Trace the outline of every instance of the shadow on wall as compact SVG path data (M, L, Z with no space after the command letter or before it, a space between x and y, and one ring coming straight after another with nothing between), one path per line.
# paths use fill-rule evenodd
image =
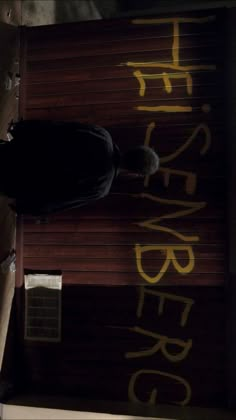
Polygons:
M94 0L95 5L101 14L103 18L109 18L132 17L146 15L153 15L161 13L166 13L206 9L222 7L236 7L236 0L175 0Z

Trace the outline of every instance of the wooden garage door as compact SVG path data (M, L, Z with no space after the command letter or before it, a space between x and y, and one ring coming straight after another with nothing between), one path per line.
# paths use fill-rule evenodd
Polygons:
M223 35L224 27L221 14L212 12L202 14L117 21L105 21L34 28L27 28L24 33L24 63L22 90L21 115L28 119L34 118L68 120L77 120L103 125L110 131L115 142L124 150L135 144L150 144L161 156L161 168L157 174L149 178L114 185L113 194L102 201L85 209L76 210L50 218L49 223L43 226L28 218L24 222L24 267L31 269L62 270L65 283L88 284L143 284L220 285L224 280L225 167L224 86L224 52Z
M106 127L122 151L136 144L149 144L160 154L161 166L157 175L124 183L117 181L110 196L88 207L52 216L44 224L26 216L19 225L18 239L21 270L18 265L18 286L22 285L23 271L61 271L63 276L62 307L62 343L57 345L57 358L51 346L39 347L25 343L28 374L35 386L50 385L59 391L93 398L157 402L155 383L158 389L159 402L202 405L225 405L224 359L224 292L226 252L225 247L225 135L224 104L224 22L222 11L128 20L114 20L24 29L22 37L23 42L21 100L21 117L29 119L73 120L98 124ZM89 301L95 305L90 311Z

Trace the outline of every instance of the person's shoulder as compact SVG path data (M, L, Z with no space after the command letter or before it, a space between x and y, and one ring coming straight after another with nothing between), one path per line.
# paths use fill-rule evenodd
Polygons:
M110 153L113 151L113 143L112 138L108 130L101 126L95 125L90 125L82 127L78 128L78 133L83 134L85 135L89 143L92 142L92 144L96 147L97 145L100 149L102 148Z
M110 134L108 130L105 128L101 126L97 125L88 125L90 124L79 127L80 132L81 131L87 131L87 132L92 134L97 137L99 137L106 140L110 142L112 139Z

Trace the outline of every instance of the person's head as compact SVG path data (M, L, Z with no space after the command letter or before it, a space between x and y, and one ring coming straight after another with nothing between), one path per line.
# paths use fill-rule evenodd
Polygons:
M131 149L124 153L121 158L120 169L130 173L138 174L143 176L148 175L152 175L158 170L159 166L159 158L155 151L151 148L146 146L138 146L132 149Z

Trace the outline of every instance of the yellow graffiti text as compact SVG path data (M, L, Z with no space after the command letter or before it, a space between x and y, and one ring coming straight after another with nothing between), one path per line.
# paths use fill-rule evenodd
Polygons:
M166 227L150 223L149 225L147 220L146 222L137 223L137 225L148 228L152 230L163 232L169 234L170 234L185 242L198 242L200 238L196 235L192 236L187 236L176 231L176 230Z
M170 176L172 175L181 176L186 178L185 187L185 189L186 193L191 195L195 193L196 189L197 182L197 178L196 174L191 172L179 170L174 169L165 167L161 167L160 169L159 167L159 172L163 173L164 177L164 186L167 187L169 186Z
M210 147L211 143L211 133L209 128L206 124L202 123L203 124L200 124L196 127L191 135L182 146L178 148L175 152L167 156L163 157L160 158L160 160L161 164L169 162L175 159L187 149L195 139L198 135L200 131L204 131L204 145L200 150L200 154L202 155L206 154L206 153Z
M183 17L163 18L155 18L133 19L131 24L135 24L146 25L146 24L151 25L175 23L176 21L179 23L190 23L201 24L210 22L215 20L217 16L213 15L197 18Z
M146 199L165 205L174 205L183 207L187 208L185 210L181 210L163 215L137 224L140 225L140 226L155 230L155 228L149 226L152 226L158 222L165 219L173 219L189 215L202 209L206 206L206 202L194 202L178 200L171 200L158 197L148 193L139 193L141 194L133 195L133 197Z
M201 131L204 135L204 144L200 150L200 154L202 155L206 154L210 147L211 143L211 133L209 128L206 124L202 123L197 126L189 137L182 146L181 146L174 152L166 156L160 158L160 163L165 164L175 159L188 149L194 141ZM194 194L196 189L197 181L197 177L195 173L186 171L178 170L161 166L158 171L164 173L164 186L168 187L171 174L174 175L186 177L185 190L187 194ZM155 121L148 124L145 135L144 146L150 146L151 139L153 131L156 127ZM150 176L146 176L144 179L144 187L148 188L150 180Z
M145 402L140 400L137 396L135 392L135 386L138 379L142 376L150 377L150 375L156 375L159 377L169 378L171 380L175 383L183 385L185 392L185 396L183 400L177 401L171 401L178 405L184 406L190 402L191 396L191 388L188 382L183 378L179 376L164 372L157 370L141 369L133 374L129 382L128 391L129 400L136 403ZM146 403L151 405L155 405L157 401L157 390L155 387L151 392L150 397Z
M145 74L140 71L141 70L137 70L133 72L133 74L137 79L140 85L139 94L142 98L145 94L146 90L146 86L145 79L148 80L152 80L163 79L165 91L168 93L171 93L173 88L172 89L171 79L184 79L186 80L187 92L190 96L192 93L192 78L189 72L185 72L184 74L180 73L168 73L164 72L160 74Z
M192 246L188 245L154 245L142 246L137 243L135 247L136 261L137 269L140 275L149 283L153 284L159 282L164 275L167 271L171 263L172 263L175 269L179 274L184 275L190 273L193 269L195 264L195 260L193 251ZM151 276L145 273L142 266L142 258L143 254L148 252L152 252L155 251L160 251L166 255L165 260L159 272L155 276ZM186 265L181 265L177 260L175 253L179 251L186 252L188 256L188 261Z
M141 68L158 68L169 69L179 71L187 71L185 72L192 71L197 71L204 70L215 71L216 69L216 65L181 65L177 65L169 63L164 63L156 61L151 61L153 62L128 62L119 64L118 66L138 67Z
M134 108L138 110L138 111L157 112L177 113L181 113L185 112L187 113L192 112L192 107L190 106L182 106L176 105L170 106L172 105L151 106L145 106L141 105Z
M145 146L149 146L150 144L151 136L152 132L156 126L155 122L152 122L148 124L145 135L145 139L144 144Z
M169 68L177 70L185 71L194 70L215 70L216 66L207 65L185 66L180 66L180 59L179 55L180 47L180 24L184 23L201 24L207 23L211 21L215 20L215 16L209 16L201 18L191 18L175 17L171 18L149 19L136 19L132 20L132 24L146 25L150 25L173 24L173 31L172 54L172 64L168 64L155 62L147 63L135 63L129 62L125 65L136 67L150 67Z
M194 303L193 299L182 296L176 295L155 290L151 288L143 286L139 286L139 298L136 315L138 319L142 317L145 298L145 295L153 296L158 298L158 316L163 315L164 309L164 305L166 301L174 302L178 302L184 305L184 309L181 313L180 324L183 328L186 324L192 307Z
M126 358L131 358L148 357L153 355L159 351L163 354L165 358L171 362L180 362L186 358L192 346L192 342L191 338L186 341L175 338L170 338L166 336L155 333L136 326L137 327L130 328L130 331L149 337L153 338L153 339L158 342L149 349L142 350L135 352L126 352ZM177 353L170 353L170 351L166 348L171 345L178 346L181 350Z

